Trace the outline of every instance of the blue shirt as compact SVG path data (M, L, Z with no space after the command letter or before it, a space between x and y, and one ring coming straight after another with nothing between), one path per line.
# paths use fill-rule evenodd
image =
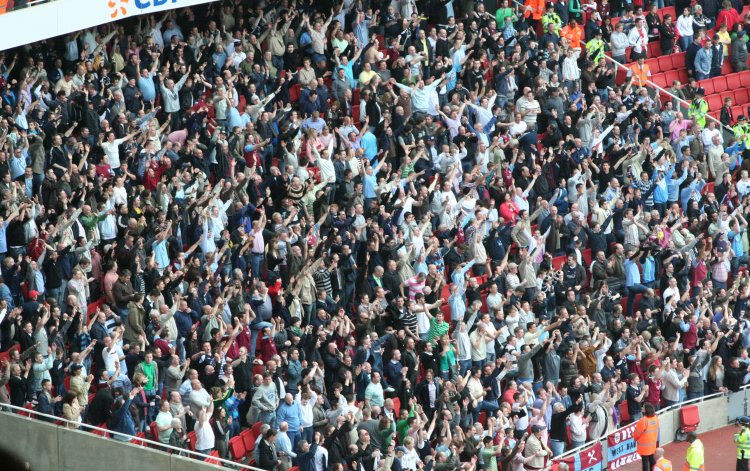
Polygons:
M360 141L363 151L364 155L368 160L372 161L376 156L378 152L377 141L376 137L368 130L362 137Z
M363 181L363 193L364 197L369 199L376 198L375 188L377 181L375 175L369 175L365 174Z
M624 262L626 278L626 286L630 287L636 284L640 284L641 282L640 273L638 268L638 264L629 259Z
M139 76L137 81L137 85L142 95L143 100L147 102L149 101L156 100L156 88L153 79L153 74L149 73L149 76L145 78L143 76Z
M742 239L742 234L745 230L741 228L738 232L731 231L726 235L731 241L732 250L733 250L736 257L740 257L744 256L744 245Z
M287 401L282 401L276 413L277 424L283 422L281 421L287 422L290 431L299 431L301 424L301 413L299 403L295 401L291 405L285 402Z
M154 251L154 255L157 266L160 269L165 269L170 263L167 251L167 247L166 240L162 240L161 242L155 240L152 245Z
M654 281L655 281L655 262L653 256L649 256L644 259L643 264L643 278L644 282L648 283Z

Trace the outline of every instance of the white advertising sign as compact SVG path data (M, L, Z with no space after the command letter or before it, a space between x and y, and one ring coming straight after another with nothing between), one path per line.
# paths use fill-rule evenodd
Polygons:
M158 13L174 9L212 2L217 0L57 0L52 2L10 12L0 16L0 47L0 51L69 33L139 15Z

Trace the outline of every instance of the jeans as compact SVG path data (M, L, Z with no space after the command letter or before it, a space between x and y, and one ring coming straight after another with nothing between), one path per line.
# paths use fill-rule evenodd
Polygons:
M252 273L251 272L251 277L261 279L263 272L264 258L264 254L260 253L256 253L252 252L250 256L250 261Z
M458 361L459 367L459 375L464 376L469 369L471 369L472 364L472 360L460 360Z
M626 317L632 317L633 313L633 307L635 299L635 295L644 293L648 288L638 282L632 286L626 287L627 296L626 313L625 312Z
M261 423L269 424L272 428L276 429L276 416L275 411L259 411L258 417L258 421L263 422Z
M46 291L46 296L54 298L56 300L57 304L61 309L62 310L63 293L62 287L57 287L59 288L48 288Z
M552 456L555 457L560 455L564 453L565 449L565 442L563 441L554 440L550 439L550 447L552 451Z
M708 73L704 73L696 70L696 80L700 81L703 80L710 78L710 72Z
M486 411L491 415L499 410L499 406L497 401L489 401L483 400L478 403L477 407L473 411L473 421L477 422L481 412Z
M301 438L303 439L308 443L312 443L314 438L314 429L311 425L310 427L306 427L302 429Z
M487 360L486 359L484 360L480 360L476 361L472 360L472 367L475 367L481 369L483 368Z
M272 329L273 325L270 322L260 321L259 322L255 322L250 325L251 333L251 337L250 350L248 353L251 358L255 358L257 338L260 331L267 327Z
M289 438L292 446L292 450L296 449L297 444L301 438L301 432L299 431L295 431L288 430L287 435Z
M579 441L571 440L571 449L575 449L581 447L585 444L585 441Z
M119 316L123 325L126 323L128 315L128 311L129 312L127 308L122 308L114 307L114 309L115 313Z
M683 51L686 51L688 46L693 42L693 37L692 35L690 36L683 36L679 38L680 49Z

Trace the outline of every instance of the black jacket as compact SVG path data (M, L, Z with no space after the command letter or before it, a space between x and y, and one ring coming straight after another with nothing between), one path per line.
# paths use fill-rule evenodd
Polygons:
M267 442L268 441L264 438L260 440L259 446L257 467L266 470L274 470L278 464L278 456L275 447Z

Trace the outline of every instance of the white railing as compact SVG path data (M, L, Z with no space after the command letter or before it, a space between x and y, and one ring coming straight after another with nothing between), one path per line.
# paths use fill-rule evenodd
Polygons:
M67 425L74 425L80 430L90 431L94 435L104 440L111 442L127 443L142 446L144 443L151 450L164 453L166 449L174 454L181 454L189 458L202 462L207 465L211 465L211 463L205 463L206 460L218 461L223 465L234 468L255 471L266 471L259 468L246 465L242 463L213 456L186 449L176 447L149 439L134 436L80 422L75 422L67 420L63 418L8 404L0 404L0 413L7 414L9 409L15 412L14 417L24 416L28 419L33 420L37 417L44 417L50 419L53 425L64 427ZM111 440L105 435L119 436L127 439L127 441Z

